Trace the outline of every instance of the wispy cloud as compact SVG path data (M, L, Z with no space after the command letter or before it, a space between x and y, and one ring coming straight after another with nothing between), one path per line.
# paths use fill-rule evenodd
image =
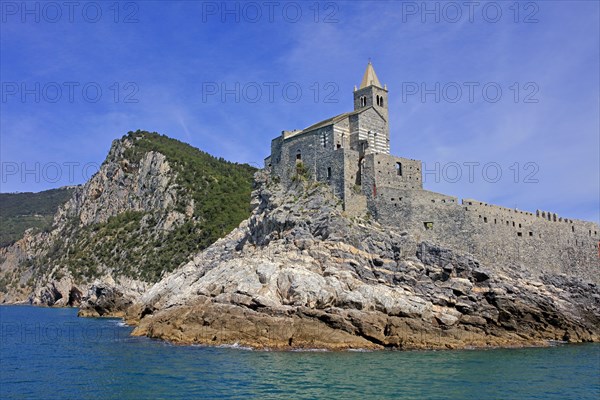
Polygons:
M12 100L2 103L0 153L3 161L62 160L101 161L113 139L138 128L168 134L211 153L235 161L260 163L270 150L270 140L284 129L300 128L352 108L352 88L359 83L368 57L372 58L379 77L390 89L392 150L395 154L422 159L428 164L455 162L498 162L507 178L493 184L485 181L428 182L429 189L527 209L550 209L566 216L598 220L600 187L599 108L600 31L597 2L539 2L538 23L516 23L508 7L498 23L486 22L478 13L472 23L464 16L455 23L433 21L430 15L423 24L421 14L407 15L402 2L341 1L334 13L338 23L324 23L322 10L317 24L307 5L299 22L287 21L278 14L274 22L221 22L220 16L203 23L202 2L139 2L138 24L125 24L106 19L98 23L3 23L0 67L3 82L98 82L105 90L99 103L82 101L53 103ZM203 84L209 82L227 85L271 82L300 84L304 90L301 100L291 103L278 92L273 102L263 97L257 102L217 95L203 102ZM422 103L420 93L405 99L402 92L406 82L425 84L428 89L451 82L479 82L475 102L466 101L466 88L459 102L434 101L431 94ZM538 184L513 183L509 166L530 161L539 165ZM482 98L481 86L492 81L503 89L502 99L495 104ZM50 184L14 181L2 185L2 191L46 189ZM138 103L123 103L123 84L136 83ZM336 102L323 102L323 86L330 81L337 85ZM527 82L536 83L538 103L524 103ZM119 83L120 101L115 103L111 86ZM321 93L316 101L311 86L316 83ZM515 102L512 87L518 87L519 99Z

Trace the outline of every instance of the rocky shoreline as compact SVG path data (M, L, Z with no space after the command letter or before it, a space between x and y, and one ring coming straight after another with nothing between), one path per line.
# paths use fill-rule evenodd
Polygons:
M482 263L470 254L419 238L369 214L348 215L329 185L300 177L284 187L265 171L255 173L250 216L229 233L200 252L196 242L179 246L183 241L200 240L205 220L195 213L194 204L201 204L179 187L173 165L161 152L142 150L137 158L131 155L141 137L134 135L115 142L98 174L74 192L73 198L57 211L53 230L34 234L30 230L15 244L0 250L0 303L25 303L57 307L78 307L81 317L118 317L135 326L133 333L183 344L230 345L276 349L432 349L489 347L538 346L554 342L600 342L600 276L598 263L562 269L525 268L518 264ZM168 265L165 253L184 261ZM163 234L182 228L174 240Z
M432 243L417 242L402 232L396 232L368 218L347 218L326 187L311 183L299 183L293 188L285 189L271 182L266 175L257 174L252 216L231 233L195 257L190 263L168 275L137 298L110 287L96 288L94 294L85 296L80 316L118 316L135 326L133 335L157 338L180 344L237 345L260 349L322 349L335 350L358 349L445 349L542 346L555 342L596 342L600 340L600 291L596 282L588 282L565 273L533 275L515 265L483 266L469 254L460 254Z

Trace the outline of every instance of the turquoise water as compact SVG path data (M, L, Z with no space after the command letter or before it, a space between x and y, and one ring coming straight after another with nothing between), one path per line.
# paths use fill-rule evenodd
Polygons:
M175 346L145 338L129 337L130 328L113 319L77 319L75 309L54 309L14 306L0 306L1 343L0 356L0 399L79 398L124 399L182 398L341 399L387 398L404 399L600 399L600 344L558 346L550 348L528 349L452 351L376 352L272 352L190 346Z

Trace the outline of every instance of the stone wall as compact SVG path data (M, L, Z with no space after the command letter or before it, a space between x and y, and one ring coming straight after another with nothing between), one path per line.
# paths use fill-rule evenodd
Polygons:
M345 184L344 151L343 147L338 149L333 149L328 152L321 152L316 167L316 173L315 177L317 181L329 183L335 195L339 197L343 200L345 197Z
M386 154L374 153L376 154L370 154L365 157L365 164L369 165L368 169L373 175L375 179L375 183L379 188L388 187L403 188L418 189L423 187L421 176L422 176L422 165L421 161L397 157Z
M311 178L317 180L322 180L323 173L321 160L329 158L335 149L334 145L333 126L329 125L310 132L297 134L284 139L284 135L272 140L272 153L270 159L272 175L279 177L283 183L288 184L296 173L296 165L300 162L305 166Z
M569 273L578 272L582 275L589 275L589 271L600 268L598 253L598 225L589 222L564 219L560 221L541 217L529 212L494 206L472 200L466 200L459 204L458 199L425 190L384 188L377 189L377 195L370 198L369 210L380 222L410 233L415 242L427 240L442 244L459 251L469 252L485 263L501 264L508 267L519 265L533 271L561 273ZM597 277L585 276L586 278L597 281Z
M359 166L359 152L349 149L344 149L344 209L348 215L354 216L364 214L367 209L367 197L362 193L359 175L360 171Z

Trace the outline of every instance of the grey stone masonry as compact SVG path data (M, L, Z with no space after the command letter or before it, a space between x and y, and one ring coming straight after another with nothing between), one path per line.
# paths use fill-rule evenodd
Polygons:
M595 223L559 217L554 213L539 210L535 213L497 206L470 199L462 200L423 189L421 161L398 157L389 154L388 90L380 84L370 62L360 87L354 90L354 110L320 122L303 130L282 132L281 136L272 140L270 156L265 159L265 167L284 184L289 184L301 172L311 179L329 184L334 192L342 201L346 212L350 215L370 214L382 223L407 232L415 245L424 240L430 240L453 249L472 253L483 262L501 264L508 266L519 265L534 271L575 272L593 267L600 268L600 227Z

